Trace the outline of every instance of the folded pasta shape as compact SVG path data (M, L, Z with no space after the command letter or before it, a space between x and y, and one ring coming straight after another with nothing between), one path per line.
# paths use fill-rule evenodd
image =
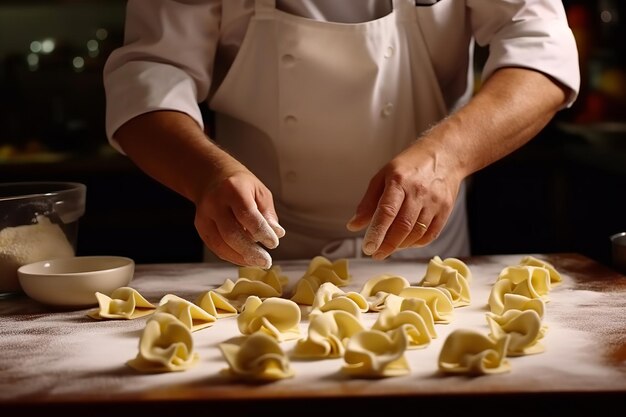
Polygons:
M495 282L490 291L488 299L488 304L490 311L494 314L499 315L503 313L505 308L504 303L505 295L512 293L513 285L511 281L507 279L503 279Z
M379 311L383 309L385 300L388 294L393 294L397 295L403 289L411 285L406 278L397 275L383 274L369 279L363 286L360 292L360 294L368 301L369 311Z
M314 299L318 289L324 283L328 282L333 284L338 287L347 285L351 279L348 269L348 263L347 259L340 259L334 262L334 263L322 256L316 256L310 263L306 271L297 283L293 294L290 299L295 302L301 305L312 305Z
M273 337L263 332L256 332L246 338L240 345L232 343L221 343L219 346L223 356L229 366L223 372L228 374L238 379L255 382L269 382L292 377L294 376L294 372L286 355L279 345L277 340Z
M157 312L168 313L176 317L193 332L206 328L213 325L217 319L199 306L174 294L167 294L162 297L157 308Z
M356 333L365 329L361 322L353 315L347 312L340 310L333 310L313 316L309 323L307 337L297 341L293 352L294 357L307 358L333 358L342 357L345 352L345 346L350 338Z
M272 265L268 270L258 267L246 267L242 266L238 268L238 278L246 278L252 280L264 282L276 288L277 283L281 289L288 284L289 278L282 273L282 268L278 265Z
M547 302L549 299L548 295L551 288L549 271L545 268L532 266L510 266L503 269L498 276L498 281L503 280L509 280L512 285L512 292L516 294L523 295L530 298L540 298Z
M380 292L388 293L397 295L403 289L411 285L406 278L398 275L383 274L378 276L371 278L365 282L360 292L363 297L368 297L373 296Z
M502 308L499 315L503 314L510 310L518 310L522 311L529 310L534 310L538 314L540 318L543 318L545 310L545 304L542 299L539 298L533 299L522 295L510 293L504 293L502 299Z
M470 268L464 262L457 258L447 258L443 260L438 256L434 256L429 261L426 272L424 276L418 285L424 285L428 283L432 286L436 286L440 280L440 276L444 269L450 268L456 271L469 283L472 279L472 274Z
M448 291L440 287L419 287L411 286L404 289L400 292L399 296L403 298L416 298L423 299L431 311L435 323L450 323L454 317L454 308L450 294Z
M332 310L341 310L349 312L359 318L361 312L367 312L369 309L369 305L363 296L356 292L345 292L331 282L324 282L318 289L312 304L312 309L311 314L315 314Z
M450 333L444 342L438 358L438 366L441 371L445 373L475 375L480 375L501 373L510 371L510 364L506 357L510 336L507 334L496 340L491 339L491 338L471 329L456 329Z
M127 361L128 365L141 372L160 372L183 371L192 367L197 364L199 357L194 351L193 339L189 328L173 315L157 311L147 322L140 339L138 354L134 359Z
M544 260L539 259L535 257L529 255L523 257L520 262L520 265L527 266L534 266L546 268L548 270L550 278L550 282L552 286L559 285L562 281L562 276L552 264Z
M378 330L364 330L356 333L348 341L344 355L344 365L341 370L348 375L357 377L374 378L400 376L408 374L410 370L405 354L408 343L406 333L401 327L389 333Z
M408 341L407 349L425 348L430 344L431 340L430 332L423 318L416 312L409 310L402 311L395 313L389 309L385 309L379 313L377 320L373 325L371 329L386 332L398 329L402 329L404 331Z
M436 256L430 260L424 277L419 284L420 286L431 287L442 287L449 291L454 306L459 307L469 305L471 300L469 281L459 270L461 270L471 278L471 274L468 267L461 261L455 258L449 258L442 262L440 257Z
M304 276L297 282L296 287L293 294L290 299L298 304L311 306L313 304L317 290L318 290L322 283L320 279L314 276Z
M113 291L110 296L98 292L94 293L98 301L99 307L88 312L88 316L95 319L134 319L151 314L155 311L156 307L142 296L138 291L130 287L120 287Z
M210 314L218 319L237 315L239 310L232 304L225 297L211 290L200 294L195 300L195 304L197 305Z
M519 311L521 310L508 310L501 316L485 315L491 332L490 334L493 339L500 339L506 335L510 335L510 339L507 350L507 356L519 356L540 353L545 351L545 347L539 341L545 336L545 329L542 325L541 319L537 312L533 310Z
M386 309L382 311L388 310L396 314L405 311L410 311L419 315L422 319L425 325L431 340L437 337L434 318L431 310L424 299L418 298L405 298L391 294L390 294L385 302Z
M256 296L250 296L246 301L241 312L237 318L238 328L242 334L247 335L257 332L261 332L271 336L280 341L296 339L300 338L301 334L299 325L301 317L301 311L299 306L293 301L277 297L273 297L262 300Z
M251 280L247 278L239 278L234 282L227 278L224 283L219 287L215 289L215 292L232 301L242 301L253 295L261 298L278 297L282 294L282 288L276 288L269 284L262 281L255 280Z
M303 277L313 275L322 279L322 282L331 282L338 286L345 286L350 282L351 278L349 271L349 266L348 259L344 258L339 259L333 262L323 256L316 256L310 262L306 272L304 273Z

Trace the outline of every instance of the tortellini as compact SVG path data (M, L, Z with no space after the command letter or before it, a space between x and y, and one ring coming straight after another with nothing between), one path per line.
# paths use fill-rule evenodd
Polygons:
M308 336L297 341L294 350L294 356L304 358L331 358L342 357L345 352L345 346L350 338L356 333L365 329L362 323L353 315L345 311L339 310L332 310L313 316L311 319L308 328Z
M436 287L446 289L450 294L454 306L459 307L469 305L471 300L469 284L469 279L471 279L471 273L466 264L455 258L448 258L444 261L440 257L436 256L430 260L424 277L418 285L428 287Z
M440 352L438 360L438 367L442 372L447 373L475 375L479 375L509 372L511 369L510 364L506 357L510 336L507 334L502 337L495 340L474 330L468 329L456 329L448 335Z
M432 313L435 323L450 323L454 317L454 307L449 292L444 289L437 287L416 287L412 286L404 289L400 292L399 296L403 298L418 298L424 300Z
M384 307L384 303L388 295L397 295L405 288L410 286L409 280L401 276L387 274L383 274L370 279L364 284L360 292L360 293L368 302L370 312L371 311L381 311Z
M193 303L173 294L166 294L161 300L157 309L157 312L162 312L171 314L178 318L180 321L192 331L200 330L213 325L217 319L212 315Z
M139 352L135 358L126 363L137 371L148 372L159 372L182 371L189 369L197 364L199 357L194 351L194 345L192 335L188 327L173 315L166 313L156 312L147 322L139 342Z
M364 330L355 334L349 339L344 356L345 363L342 369L345 374L355 377L376 378L407 375L411 370L406 359L405 354L408 343L406 333L403 329L399 328L389 333L378 330Z
M226 298L214 291L207 291L197 296L195 303L197 305L216 318L223 318L237 315L238 311L236 307L231 304Z
M545 350L544 346L539 341L544 337L545 329L542 325L541 317L533 310L519 311L521 310L508 310L501 316L487 315L487 320L491 333L491 338L498 339L510 334L510 339L507 350L507 356L519 356L540 353Z
M97 291L95 294L99 304L99 308L89 311L87 315L95 319L134 319L152 314L155 311L156 307L142 296L138 291L130 287L120 287L113 291L110 297Z
M307 270L297 283L294 293L291 298L292 301L302 305L312 305L316 292L322 283L329 282L339 287L347 285L351 279L348 266L348 260L344 258L332 262L323 256L316 256L309 264Z
M224 372L236 378L251 381L262 381L268 382L293 377L294 373L287 356L280 346L275 338L263 332L256 332L251 335L246 337L242 344L226 343L221 343L219 347L225 360L226 360L229 366Z
M275 297L262 300L258 297L254 296L250 296L246 301L242 311L237 318L238 327L241 333L245 335L252 334L259 331L269 335L280 341L290 340L300 338L301 334L299 325L301 318L301 311L299 306L294 302L290 300Z
M354 292L345 292L339 288L334 284L330 282L326 282L321 285L316 292L312 305L311 315L332 310L342 310L351 313L356 317L360 317L360 313L368 311L369 307L368 303L361 294Z

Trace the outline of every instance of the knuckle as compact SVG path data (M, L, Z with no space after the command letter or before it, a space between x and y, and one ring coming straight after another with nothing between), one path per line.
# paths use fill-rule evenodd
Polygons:
M378 208L381 216L391 218L395 218L398 212L398 208L395 205L387 203L381 203Z

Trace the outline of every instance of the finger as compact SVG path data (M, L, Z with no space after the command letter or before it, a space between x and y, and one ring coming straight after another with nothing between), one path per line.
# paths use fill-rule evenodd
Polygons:
M377 251L386 235L389 228L397 216L405 198L405 193L403 189L391 183L385 190L378 204L364 238L363 245L363 250L366 255L370 255Z
M437 215L432 219L430 223L427 231L423 234L421 238L417 239L411 246L416 247L422 247L427 245L433 241L438 237L442 230L445 225L446 220L449 215Z
M425 235L430 228L434 217L430 214L428 209L424 207L417 218L413 226L412 230L398 246L399 249L409 248Z
M278 221L278 217L276 213L271 195L269 196L261 196L257 199L257 203L258 209L278 238L281 238L285 236L285 229L280 225Z
M278 246L278 237L274 230L270 225L267 220L258 209L256 205L233 204L231 208L234 216L243 228L245 228L255 242L260 242L265 246L272 249Z
M372 254L372 258L378 260L384 259L393 253L405 240L410 234L414 233L414 228L421 229L416 223L416 220L420 214L421 204L417 199L405 199L401 208L387 232L385 237L377 251Z
M376 210L380 198L384 191L384 181L382 177L374 176L370 182L364 196L358 205L355 214L348 222L346 226L348 230L355 232L364 229L369 223Z
M278 220L270 215L265 215L264 213L264 216L267 220L270 226L279 239L285 236L286 232L284 228L278 223Z
M232 249L241 254L246 264L250 266L258 266L266 269L270 267L272 262L270 255L260 246L256 244L253 240L243 229L241 225L230 211L223 213L220 217L215 219L218 230L222 238Z
M210 220L203 224L202 231L200 235L203 241L212 252L221 259L242 266L247 266L247 263L241 254L232 249L222 238L214 221Z

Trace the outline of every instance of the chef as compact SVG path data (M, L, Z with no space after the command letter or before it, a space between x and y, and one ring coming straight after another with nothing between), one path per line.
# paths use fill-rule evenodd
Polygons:
M331 258L367 255L375 259L466 256L471 254L465 202L466 182L473 173L511 153L532 139L558 111L571 105L579 92L578 52L561 0L128 0L124 45L111 54L103 71L107 103L106 126L109 142L148 174L196 204L195 226L207 249L207 256L241 265L269 267L274 259L305 259L321 254ZM473 43L489 48L488 58L482 68L480 89L474 89Z

